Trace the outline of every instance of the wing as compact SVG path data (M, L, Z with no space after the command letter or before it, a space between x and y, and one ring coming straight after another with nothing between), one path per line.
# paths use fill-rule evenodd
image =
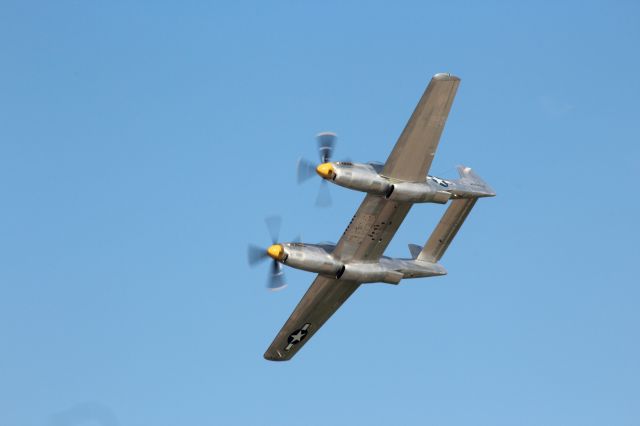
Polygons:
M382 255L412 206L410 203L391 201L383 197L367 194L342 236L333 253L335 257L343 261L377 261Z
M276 361L283 361L291 359L301 348L357 288L361 284L348 281L342 281L318 275L264 355L265 359Z
M358 287L361 283L339 280L318 275L264 355L267 360L281 361L290 360ZM387 200L382 197L367 195L334 250L334 256L344 261L353 260L378 260L386 248L411 207L410 203L400 203Z
M397 142L387 161L381 174L390 178L406 181L424 181L430 168L448 115L460 81L458 77L442 73L434 75Z

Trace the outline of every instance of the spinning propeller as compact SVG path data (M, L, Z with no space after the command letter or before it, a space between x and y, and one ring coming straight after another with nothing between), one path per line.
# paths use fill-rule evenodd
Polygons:
M287 286L284 277L284 273L282 269L282 265L278 260L283 260L284 252L283 246L277 243L280 231L282 219L278 216L266 217L265 222L273 244L266 249L252 244L248 245L248 261L250 266L254 266L270 257L273 259L271 265L267 283L267 288L272 291L280 290Z
M336 133L327 132L323 132L316 135L320 159L320 165L316 166L310 161L303 158L299 159L297 167L297 182L301 183L308 180L316 174L320 174L324 176L322 166L328 167L324 164L330 162L333 151L337 138ZM331 198L328 185L324 178L320 184L318 195L316 199L316 206L323 207L328 207L331 203Z

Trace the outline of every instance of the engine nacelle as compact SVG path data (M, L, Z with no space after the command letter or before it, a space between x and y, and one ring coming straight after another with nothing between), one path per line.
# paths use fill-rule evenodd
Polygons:
M330 172L324 177L331 180L336 184L347 188L385 197L393 201L419 203L428 202L444 204L450 199L451 193L429 179L422 182L393 182L387 178L380 175L378 170L371 164L367 164L344 162L331 163Z
M428 181L423 182L400 182L392 184L385 195L387 199L403 202L411 202L415 203L428 202L444 204L448 201L451 196L450 192L440 190Z
M344 162L333 163L334 174L331 180L336 184L350 189L383 196L389 191L390 183L387 179L379 175L372 165L367 164Z
M393 284L398 284L403 277L402 273L385 267L378 263L362 263L360 264L347 264L342 267L336 276L339 280L350 280L363 283L376 282L383 282Z
M398 284L404 276L402 272L399 272L382 263L352 263L344 264L338 260L324 248L320 245L305 244L299 243L280 243L281 251L277 260L291 267L315 273L345 281L354 281L362 283L381 282L393 284Z
M344 265L338 261L334 257L321 247L316 245L297 243L287 243L283 245L286 257L283 261L284 264L294 268L329 276L335 277Z

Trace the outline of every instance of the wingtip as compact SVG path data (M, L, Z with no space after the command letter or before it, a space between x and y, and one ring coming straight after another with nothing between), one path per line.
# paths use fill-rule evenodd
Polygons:
M267 352L265 352L263 356L265 360L272 361L287 361L289 358L282 357L269 352L268 350Z
M435 80L439 80L454 81L458 81L461 79L460 78L450 73L438 73L433 76L434 81Z

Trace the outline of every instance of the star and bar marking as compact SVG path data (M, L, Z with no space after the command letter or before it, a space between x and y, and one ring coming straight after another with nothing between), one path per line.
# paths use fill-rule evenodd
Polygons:
M311 324L307 323L303 325L303 327L295 331L289 335L288 340L288 344L285 348L285 351L289 351L293 346L299 343L307 336L308 332L307 331Z

